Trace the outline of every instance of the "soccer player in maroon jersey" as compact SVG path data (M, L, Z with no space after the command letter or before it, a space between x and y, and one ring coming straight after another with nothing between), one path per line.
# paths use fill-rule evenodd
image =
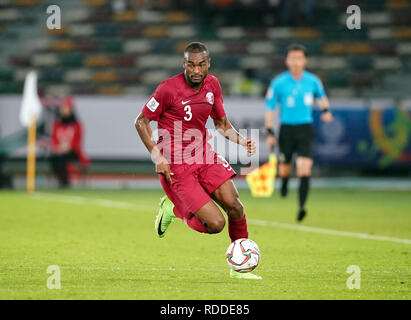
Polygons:
M185 48L183 64L184 72L161 82L136 119L135 126L140 137L150 153L155 166L155 172L159 174L161 184L166 194L160 201L160 209L155 224L156 231L159 237L163 237L168 227L175 217L182 219L189 227L196 231L210 234L222 232L226 222L224 217L215 202L223 208L228 217L228 231L231 241L241 238L248 238L246 215L237 190L231 178L237 175L227 161L213 150L207 141L209 137L205 126L209 116L213 119L216 129L228 139L242 146L252 155L256 150L255 142L240 135L232 126L226 116L224 108L221 87L217 78L209 74L210 61L209 52L206 46L199 42L192 42ZM262 279L250 273L242 274L232 271L229 276L238 278ZM150 121L156 121L158 125L158 142L153 139Z

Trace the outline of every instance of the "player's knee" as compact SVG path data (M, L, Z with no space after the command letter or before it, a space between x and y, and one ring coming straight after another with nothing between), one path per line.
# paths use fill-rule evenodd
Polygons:
M221 217L207 223L207 227L208 233L212 234L219 233L224 229L225 224L225 220L223 216L221 216Z

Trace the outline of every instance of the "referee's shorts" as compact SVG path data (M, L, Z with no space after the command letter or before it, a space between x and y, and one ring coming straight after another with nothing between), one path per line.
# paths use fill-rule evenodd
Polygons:
M279 159L280 163L291 163L293 154L296 153L300 157L313 158L313 147L315 136L314 128L312 124L291 125L281 124L280 128L279 139L279 143L280 155Z

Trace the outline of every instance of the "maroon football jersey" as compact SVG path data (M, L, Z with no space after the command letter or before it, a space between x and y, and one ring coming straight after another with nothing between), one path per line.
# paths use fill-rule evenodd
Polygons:
M183 72L160 83L157 88L143 108L142 113L149 119L158 122L158 132L159 138L157 145L170 164L191 163L201 161L204 155L211 147L207 142L207 130L205 126L209 116L212 118L220 118L225 116L221 87L217 78L209 74L205 77L200 91L198 92L191 88L187 83Z

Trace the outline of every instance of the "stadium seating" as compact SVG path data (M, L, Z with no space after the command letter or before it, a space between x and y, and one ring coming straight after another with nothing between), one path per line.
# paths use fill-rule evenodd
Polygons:
M292 42L300 42L307 46L310 58L308 67L322 77L330 96L360 96L376 91L391 91L384 77L394 77L398 71L409 71L411 67L411 0L390 0L362 1L362 29L350 31L345 26L347 15L345 11L351 1L317 1L315 23L300 25L283 25L275 20L281 12L277 9L269 8L265 10L259 8L240 10L238 6L221 8L209 7L200 18L196 8L184 10L173 6L149 7L142 8L139 1L128 0L124 11L116 11L109 0L75 0L65 3L61 0L52 2L62 7L62 30L49 30L44 27L44 15L46 4L37 0L2 0L0 4L0 62L0 93L15 93L21 91L25 73L32 68L39 71L39 88L45 92L83 94L150 94L161 80L181 70L181 54L186 44L191 40L200 40L208 44L212 57L212 72L220 76L224 93L229 94L232 77L223 74L240 75L246 69L254 69L259 81L267 85L272 76L284 70L284 50ZM26 26L33 26L32 37L25 34ZM13 48L6 48L12 39Z

